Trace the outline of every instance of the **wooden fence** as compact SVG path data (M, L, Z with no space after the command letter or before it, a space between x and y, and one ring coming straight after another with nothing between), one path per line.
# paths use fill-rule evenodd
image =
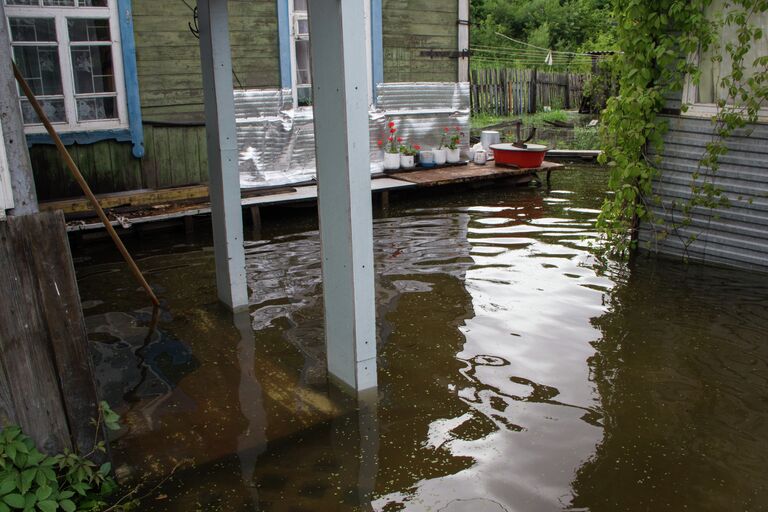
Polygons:
M503 116L534 113L546 106L556 109L563 109L579 108L583 95L584 85L589 75L582 74L541 72L535 69L530 70L520 69L478 69L471 72L471 100L473 113L479 113Z

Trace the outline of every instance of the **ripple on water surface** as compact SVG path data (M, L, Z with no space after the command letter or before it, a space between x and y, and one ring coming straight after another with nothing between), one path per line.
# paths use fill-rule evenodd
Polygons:
M327 389L322 321L320 244L317 232L303 220L283 221L263 240L248 242L246 249L251 309L233 318L214 303L213 255L205 235L193 240L148 239L133 249L167 303L156 332L146 338L147 311L134 309L142 297L120 264L106 262L97 248L78 252L77 265L101 391L122 411L126 427L114 444L117 463L162 473L177 458L195 459L162 492L147 510L429 510L433 511L668 510L767 510L768 410L768 278L743 273L640 259L631 265L600 263L589 251L606 179L603 172L588 169L556 177L558 191L502 189L408 198L374 221L380 385L378 402L364 402L361 408Z

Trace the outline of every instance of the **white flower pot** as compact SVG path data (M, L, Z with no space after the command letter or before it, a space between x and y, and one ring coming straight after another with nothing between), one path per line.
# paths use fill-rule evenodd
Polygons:
M447 154L447 162L450 163L456 163L460 161L461 156L461 152L460 148L455 148L457 149L448 149L446 150Z
M431 150L425 150L420 152L419 157L420 164L425 167L433 167L435 164L435 151Z
M399 153L392 153L384 152L384 170L396 170L400 168L400 164L401 160Z
M400 154L400 166L405 169L411 169L415 167L415 159L414 155L406 155L402 154L401 156Z
M446 150L445 148L441 148L439 149L435 149L434 152L434 161L435 165L443 165L445 164L447 160L447 155Z

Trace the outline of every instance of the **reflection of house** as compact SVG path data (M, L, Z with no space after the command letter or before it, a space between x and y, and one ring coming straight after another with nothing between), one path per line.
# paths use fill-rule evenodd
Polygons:
M195 25L192 12L184 0L161 2L150 0L5 0L4 7L9 24L15 59L70 148L77 163L96 192L168 187L206 182L207 169L199 45L190 29ZM459 81L459 33L468 27L458 22L460 7L466 9L470 0L370 0L366 0L370 22L368 54L371 82ZM239 88L290 88L296 107L311 105L306 0L229 1L235 85ZM22 102L38 191L41 200L80 194L27 104Z
M716 103L730 96L721 83L721 78L731 73L728 51L722 50L723 61L713 60L711 53L698 56L702 79L697 86L690 78L683 93L671 106L674 114L669 116L670 130L666 137L660 176L655 185L655 192L662 197L664 209L654 209L669 225L673 209L677 225L685 217L680 208L671 208L672 201L685 202L690 198L693 176L700 172L702 177L697 180L698 187L708 181L722 188L731 206L726 208L694 210L690 226L681 226L658 246L662 253L678 255L684 252L693 260L750 268L768 270L768 179L766 159L768 155L768 125L768 104L760 114L760 124L736 132L726 143L731 151L720 160L722 166L713 179L707 177L710 173L705 169L699 169L699 163L705 152L706 145L716 139L714 126L710 120L717 113ZM768 38L764 37L754 42L744 61L747 75L756 73L755 59L768 55ZM721 43L723 48L738 39L735 26L726 25L722 30ZM768 11L752 16L752 23L762 27L765 34L768 29ZM654 231L646 225L640 237L645 241L654 241ZM725 1L715 0L711 8L712 12L720 11ZM690 108L682 114L680 100ZM685 250L692 237L697 239Z

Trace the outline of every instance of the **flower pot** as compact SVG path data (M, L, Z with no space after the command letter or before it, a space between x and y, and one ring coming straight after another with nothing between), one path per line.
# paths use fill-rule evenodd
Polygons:
M411 169L415 167L415 159L414 155L410 155L400 154L400 166L405 169Z
M447 159L446 157L448 163L456 163L460 161L461 156L461 152L460 148L452 149L450 149L450 148L446 150L447 155Z
M384 170L396 170L400 168L400 163L401 161L399 153L394 153L384 152Z
M430 168L435 166L435 151L430 150L420 151L419 160L422 167Z
M445 148L441 148L439 149L435 149L434 152L434 161L435 165L443 165L445 164L447 160L447 155L446 150Z

